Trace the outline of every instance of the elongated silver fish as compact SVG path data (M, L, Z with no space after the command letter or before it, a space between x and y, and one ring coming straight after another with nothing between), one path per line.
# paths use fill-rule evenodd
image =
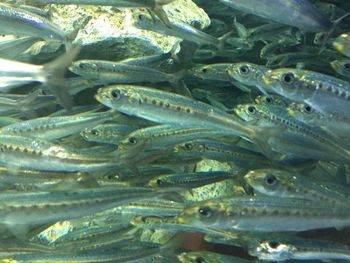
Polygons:
M269 232L286 231L301 231L332 227L344 227L350 225L350 212L341 206L327 205L318 201L301 200L288 198L278 199L271 197L248 197L224 199L218 199L200 202L186 207L181 215L177 217L176 221L182 224L194 225L198 227L204 227L218 229L224 229Z
M221 0L219 1L233 8L247 13L254 14L273 21L288 25L297 27L302 30L308 32L319 32L331 30L332 24L329 19L322 15L316 7L307 0L275 0L271 6L271 1L267 0L252 0L248 1L242 0Z
M21 136L30 137L48 140L56 139L60 138L77 133L81 131L85 128L93 127L97 125L113 118L113 113L109 112L102 113L78 114L79 115L60 117L48 117L38 118L26 121L19 122L0 128L0 134L4 134Z
M96 188L62 192L42 192L12 193L2 193L0 196L0 216L2 219L2 223L9 227L11 231L18 235L22 234L32 226L55 222L60 220L80 217L101 211L126 203L144 196L149 196L154 190L145 188L121 187L115 187Z
M23 36L27 36L38 37L47 40L55 40L64 43L66 46L68 43L67 35L60 29L45 18L34 13L32 13L20 8L17 8L11 5L7 5L2 3L0 6L0 20L1 26L0 30L1 34L5 34Z
M258 144L265 152L269 152L269 146L267 146L264 138L270 137L274 133L280 132L280 130L270 130L262 129L244 123L235 117L207 104L179 95L150 88L139 86L117 85L99 89L95 99L109 107L117 110L126 114L141 117L158 123L208 128L206 129L220 130L220 132L226 132L231 135L236 135L252 141Z

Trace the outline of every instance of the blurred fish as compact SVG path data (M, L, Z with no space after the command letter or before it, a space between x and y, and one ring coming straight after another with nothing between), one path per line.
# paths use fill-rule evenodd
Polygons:
M70 46L67 34L65 33L55 25L45 18L34 13L29 12L23 9L1 3L0 8L0 20L2 26L0 30L1 34L6 34L22 36L30 36L43 39L49 41L55 40L65 44L68 48Z
M141 127L136 126L133 126L117 124L102 124L92 128L83 130L80 134L85 140L92 142L106 143L110 144L114 144L118 145L123 138L128 134Z
M11 167L25 168L37 170L52 171L91 171L118 165L115 157L111 156L100 156L84 154L76 150L46 141L42 140L25 137L10 135L1 135L0 152L0 162L4 165Z
M350 60L335 60L330 63L332 67L336 72L345 77L350 78Z
M79 47L76 47L71 49L71 50L55 60L49 63L42 65L36 65L19 62L10 60L0 59L0 87L3 92L13 88L14 87L32 82L40 82L46 85L52 93L56 95L60 102L65 108L70 109L72 106L72 99L64 85L63 76L66 70L79 51Z
M254 0L249 2L242 0L219 0L223 3L233 8L246 13L254 14L273 21L288 25L297 27L301 30L307 32L321 32L330 30L332 26L331 21L320 12L313 4L306 0L299 1L297 0L290 0L284 1L280 0L276 1L272 7L271 2L266 0Z
M207 251L199 251L197 252L184 252L179 255L178 256L180 262L185 263L228 263L232 262L239 263L247 263L252 261L245 259L221 254Z
M347 33L343 33L345 34L342 34L335 39L333 43L334 48L339 52L348 57L350 57L350 35Z
M313 260L317 261L334 260L344 260L348 261L350 259L349 248L348 246L342 244L318 240L307 239L297 238L289 238L291 239L281 240L281 241L272 239L267 241L262 241L255 245L251 245L249 249L249 253L254 256L256 256L261 260L283 261L290 260Z

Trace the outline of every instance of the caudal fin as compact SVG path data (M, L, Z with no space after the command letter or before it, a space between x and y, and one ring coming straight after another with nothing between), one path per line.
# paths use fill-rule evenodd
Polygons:
M73 105L73 100L67 89L67 87L64 81L64 75L68 67L69 67L76 56L79 53L80 47L73 47L63 55L51 62L44 65L43 68L45 76L45 83L49 89L57 98L59 102L65 109L70 110Z

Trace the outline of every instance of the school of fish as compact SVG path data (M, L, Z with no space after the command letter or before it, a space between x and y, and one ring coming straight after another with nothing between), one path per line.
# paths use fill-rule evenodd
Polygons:
M0 263L127 262L235 263L262 262L350 262L350 2L342 0L193 0L210 17L211 25L203 30L196 24L189 24L167 13L167 4L176 5L177 0L47 0L9 1L1 0L0 8ZM132 10L133 27L157 33L159 38L173 35L177 40L170 52L132 57L119 61L98 57L99 50L89 53L84 45L74 40L85 25L80 25L69 33L53 22L48 8L52 4L77 8L112 6L117 9ZM41 60L27 50L40 41L58 47Z

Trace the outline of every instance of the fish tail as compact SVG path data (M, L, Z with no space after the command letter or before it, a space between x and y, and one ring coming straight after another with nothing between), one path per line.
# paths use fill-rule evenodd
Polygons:
M152 16L157 16L163 24L169 28L173 27L172 26L167 14L163 8L163 6L170 3L174 1L175 0L168 0L164 1L155 1L155 3L151 10L150 8L149 10Z
M224 52L225 42L227 39L228 38L234 33L234 30L231 30L220 37L218 38L219 42L218 46L218 50L222 52L223 50Z
M170 75L170 81L169 81L172 86L177 93L191 98L192 96L190 91L185 83L182 79L185 75L187 71L188 70L184 69L171 74Z
M80 49L79 47L73 47L63 55L59 57L55 60L44 65L43 68L45 76L45 83L53 94L55 94L60 103L65 109L70 110L73 105L73 100L71 96L68 92L67 88L64 82L64 76L65 72L72 62L78 53Z

